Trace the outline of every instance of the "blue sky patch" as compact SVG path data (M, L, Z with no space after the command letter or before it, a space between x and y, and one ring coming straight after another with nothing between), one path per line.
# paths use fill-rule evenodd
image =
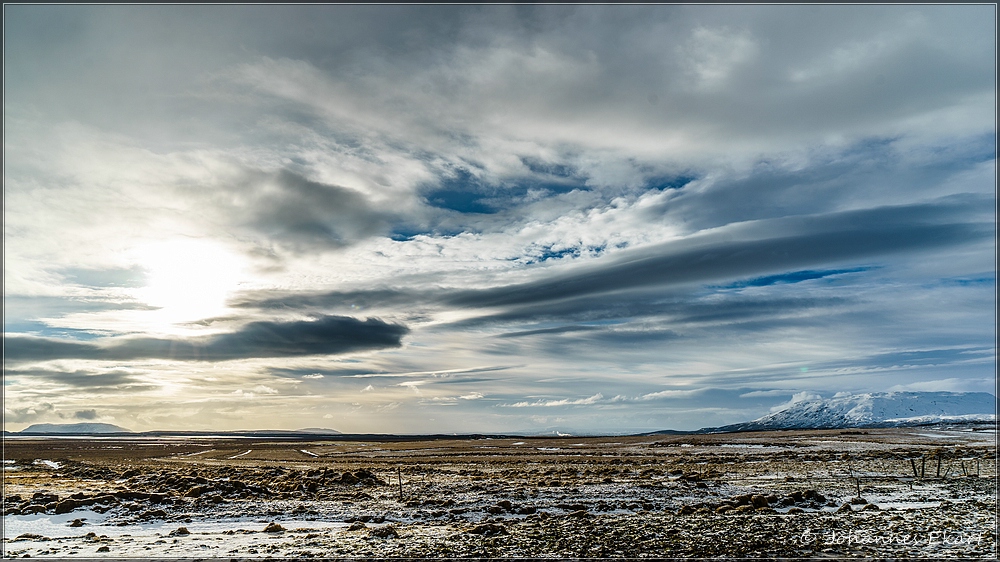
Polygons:
M781 284L792 284L810 280L819 279L838 275L868 271L876 268L870 267L860 267L856 268L828 270L804 270L754 278L740 281L720 287L728 289L733 288L760 287Z

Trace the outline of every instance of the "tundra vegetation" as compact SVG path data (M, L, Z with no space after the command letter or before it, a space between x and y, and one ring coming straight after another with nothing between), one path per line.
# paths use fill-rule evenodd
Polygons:
M612 437L374 438L320 437L288 438L19 438L6 440L4 463L4 556L234 556L522 557L527 556L599 557L818 556L879 557L988 557L996 554L996 428L990 423L935 427Z

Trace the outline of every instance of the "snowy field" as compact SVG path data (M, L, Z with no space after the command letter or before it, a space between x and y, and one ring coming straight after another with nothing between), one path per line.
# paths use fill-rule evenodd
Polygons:
M10 439L4 461L4 557L313 556L631 556L886 556L975 557L995 555L995 429L989 424L955 424L906 429L804 431L599 438L540 438L404 441L193 439L146 440Z

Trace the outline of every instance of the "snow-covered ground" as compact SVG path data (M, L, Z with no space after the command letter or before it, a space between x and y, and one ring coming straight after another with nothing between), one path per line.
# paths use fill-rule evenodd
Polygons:
M677 537L689 536L694 555L745 554L738 545L767 544L780 549L792 538L806 535L829 543L809 546L826 555L850 553L828 529L853 533L851 540L921 538L921 543L879 546L879 556L973 556L995 546L992 522L996 514L995 433L989 425L955 425L913 428L641 437L610 443L605 440L495 440L452 444L437 442L353 446L348 458L344 444L215 443L207 450L164 448L162 457L113 469L115 474L98 478L68 477L69 472L90 467L54 454L48 458L22 457L5 480L5 496L25 505L42 489L63 499L82 492L90 498L122 490L165 494L168 501L129 498L63 513L18 511L4 515L4 555L8 557L189 557L342 556L477 555L477 545L498 544L498 556L566 555L559 545L575 536L588 545L584 533L626 533L631 554L659 553ZM719 512L752 496L769 496L766 511ZM348 469L369 468L380 482L348 484L337 481ZM934 533L959 528L971 543L943 544ZM734 551L723 540L713 551L699 550L698 536L728 536ZM235 481L272 490L243 496L225 491ZM207 489L191 498L184 486L169 482L198 478ZM927 479L913 478L911 458L926 460ZM936 456L942 449L954 453L943 460L938 478ZM500 530L491 539L474 533L483 527ZM401 465L406 495L400 499L397 476ZM375 531L391 525L399 539ZM281 524L282 532L264 532L269 523ZM307 491L313 482L319 482L318 494ZM859 492L864 502L851 503ZM788 499L807 492L818 495Z

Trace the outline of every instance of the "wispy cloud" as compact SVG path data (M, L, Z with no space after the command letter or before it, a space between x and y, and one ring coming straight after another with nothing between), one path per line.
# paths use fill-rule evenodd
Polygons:
M518 402L513 404L503 405L506 407L518 408L529 407L552 407L595 404L605 399L604 396L599 393L587 398L575 399L571 399L567 398L555 400L539 400L532 402Z

